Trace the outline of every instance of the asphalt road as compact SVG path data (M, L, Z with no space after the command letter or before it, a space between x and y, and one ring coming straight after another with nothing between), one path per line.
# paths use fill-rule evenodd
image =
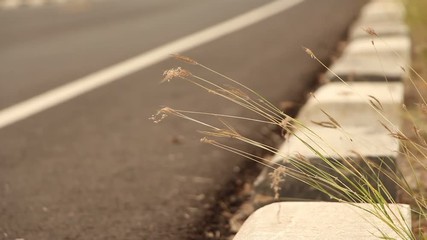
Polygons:
M111 83L0 129L0 239L172 239L205 238L194 236L194 232L204 215L204 209L215 200L211 198L235 175L235 169L246 160L199 143L200 135L194 131L200 127L188 122L170 119L158 125L147 119L162 106L238 114L242 112L238 107L210 97L188 84L176 82L159 84L163 71L173 66L183 64L167 59ZM0 109L6 108L100 70L263 5L271 1L257 0L175 1L171 0L159 1L117 0L87 1L0 10ZM301 46L306 46L315 51L320 58L327 60L343 37L346 29L364 1L346 0L305 0L295 6L258 23L196 47L183 53L257 90L275 103L286 100L301 101L307 89L322 68L302 51ZM260 132L258 125L241 125L238 130L250 133Z

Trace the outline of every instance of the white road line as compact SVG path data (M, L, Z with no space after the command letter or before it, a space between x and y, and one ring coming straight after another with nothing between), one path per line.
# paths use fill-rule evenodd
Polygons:
M2 2L1 3L1 8L6 9L13 9L19 7L21 4L22 6L22 0L6 0Z
M128 75L155 64L168 58L173 53L183 52L201 45L261 21L292 7L304 1L305 0L278 0L265 5L226 21L195 33L164 45L112 66L66 84L29 99L7 108L0 111L0 129L7 126L62 103Z

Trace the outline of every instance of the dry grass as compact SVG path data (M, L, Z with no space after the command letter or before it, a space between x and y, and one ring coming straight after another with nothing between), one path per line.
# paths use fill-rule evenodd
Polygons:
M408 6L411 26L414 30L415 52L415 65L403 70L412 73L406 83L406 105L401 109L405 119L404 129L399 130L399 126L394 126L383 114L384 108L380 100L373 96L362 96L373 111L377 113L380 120L390 136L401 142L401 157L399 161L400 171L396 172L390 164L391 159L382 159L376 163L356 152L350 157L345 153L340 153L332 146L327 145L316 132L308 128L296 119L289 116L253 90L230 78L188 57L177 55L173 55L177 60L202 69L221 78L221 81L212 81L180 67L165 71L163 81L167 82L176 79L191 83L210 94L223 98L255 114L257 117L227 115L218 113L200 112L164 108L151 118L157 123L163 120L166 116L171 115L198 123L204 128L200 133L204 135L201 142L235 153L272 169L271 177L272 181L271 185L277 199L285 175L306 184L326 195L332 200L351 204L357 202L371 203L374 208L370 213L384 222L402 239L427 239L427 148L426 135L427 106L426 102L427 84L425 80L427 75L427 16L416 11L427 8L427 0L408 0ZM264 158L241 150L221 142L223 138L231 139L255 146L271 154L279 154L277 148L253 140L242 135L228 123L228 119L235 119L245 121L255 121L280 127L285 140L292 136L300 140L317 155L322 165L315 165L302 155L282 156L284 162L273 162L268 158ZM392 183L399 189L399 201L410 203L413 210L413 228L409 229L407 225L388 214L387 203L396 203L393 195L386 186L388 181ZM352 138L335 118L327 112L323 111L328 121L312 121L311 123L324 128L330 128ZM330 71L328 67L320 61L312 50L304 48L305 52L313 59ZM375 41L382 39L373 28L365 29ZM338 158L332 158L321 154L325 148L337 154ZM197 119L201 116L212 116L211 121L207 122Z
M425 217L426 201L413 188L406 179L394 172L393 167L389 165L390 159L380 159L382 162L376 163L356 152L357 160L335 150L333 146L329 146L313 131L295 119L287 115L253 90L228 77L217 72L187 57L176 55L174 57L188 64L194 65L221 77L223 82L212 81L191 73L183 68L176 68L166 71L164 81L168 82L174 79L183 80L199 87L208 93L224 98L256 114L258 118L172 109L167 107L162 109L151 118L157 123L169 115L192 121L203 126L206 130L198 131L204 135L201 142L235 153L272 169L271 177L272 181L271 185L277 199L284 177L290 177L306 184L326 195L332 200L351 204L357 202L371 203L376 209L370 213L379 218L393 228L396 234L403 239L415 239L415 232L408 230L407 226L400 221L396 221L396 216L389 216L386 203L395 201L384 181L391 181L399 187L401 191L411 197L417 207L419 216ZM315 165L300 155L292 156L283 156L284 162L273 162L268 158L264 158L241 150L221 142L220 139L226 138L235 140L258 147L272 154L279 154L277 148L253 140L244 136L235 130L226 120L230 118L246 121L255 121L276 126L282 128L285 139L292 136L304 141L303 138L308 138L311 142L303 142L315 152L322 165ZM391 137L406 141L404 154L413 155L411 148L418 150L421 146L398 130L397 126L388 127L384 125L390 132ZM333 116L324 111L323 112L329 121L313 122L317 125L326 128L332 128L345 134L345 130ZM381 117L385 117L382 113L383 107L379 99L372 96L361 96L367 98L367 104ZM332 158L322 155L322 150L329 147L338 154L339 158ZM211 122L200 121L197 117L207 115L213 117ZM308 55L323 65L321 61L317 59L315 53L309 49L305 49ZM383 119L385 123L389 119ZM411 166L415 166L414 162Z
M403 129L410 141L416 143L416 145L412 145L404 143L403 146L405 160L400 162L400 168L412 190L411 194L401 193L400 197L402 202L410 203L414 209L419 209L418 202L422 202L426 203L427 189L427 173L426 169L427 163L427 114L426 107L427 85L426 81L427 77L427 1L423 0L405 0L407 11L407 21L410 27L412 39L414 47L413 56L413 71L411 73L410 78L406 80L405 85L405 109ZM421 215L413 214L413 230L415 234L420 239L427 239L427 215Z

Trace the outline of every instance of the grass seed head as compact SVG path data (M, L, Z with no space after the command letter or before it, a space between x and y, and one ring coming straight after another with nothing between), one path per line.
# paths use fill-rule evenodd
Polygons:
M176 111L169 107L165 107L161 109L156 113L157 114L152 115L149 119L153 121L154 123L158 123L160 122L169 115L172 114L172 115L176 115Z
M176 67L178 68L174 68L164 71L163 75L164 77L162 81L163 82L169 82L171 79L176 78L184 78L193 75L188 71L187 70L180 68L182 67Z
M334 118L322 109L320 110L327 116L331 123L335 124L337 126L335 127L340 127L341 129L341 126L335 118Z
M203 143L212 144L216 142L213 140L211 140L205 137L204 137L200 139L200 142Z
M286 168L283 166L277 167L274 171L269 174L271 178L272 181L270 187L274 190L275 194L274 198L277 199L279 198L279 192L281 189L280 184L284 181L284 177L286 173Z
M182 62L188 63L193 65L197 65L198 63L198 62L194 60L189 57L178 54L172 54L173 57L177 60L184 61Z
M371 95L369 95L367 96L371 99L369 101L371 105L372 106L376 109L380 111L383 111L384 109L380 101L375 97Z
M410 141L410 140L407 136L400 132L396 132L389 134L394 138L398 139L399 140L406 141Z
M312 50L311 50L307 48L303 47L304 51L312 58L314 59L315 57L315 55Z
M243 137L235 131L227 129L219 129L214 132L208 131L199 131L202 133L212 137L226 138L230 138L237 139Z
M363 29L365 32L372 36L378 37L378 35L374 29L370 27L367 27Z

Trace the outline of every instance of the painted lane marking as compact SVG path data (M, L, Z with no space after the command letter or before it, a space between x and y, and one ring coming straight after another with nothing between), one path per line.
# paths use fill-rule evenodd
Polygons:
M5 1L1 2L1 8L6 9L13 9L18 7L24 3L20 0L3 0Z

